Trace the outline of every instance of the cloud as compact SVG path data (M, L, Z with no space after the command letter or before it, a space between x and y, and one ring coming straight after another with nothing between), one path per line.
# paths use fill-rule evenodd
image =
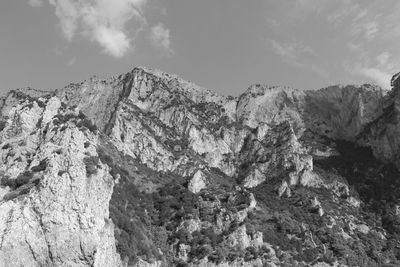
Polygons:
M160 10L160 14L164 16L168 15L167 14L167 9L165 8L161 8Z
M324 77L328 77L329 73L324 69L318 66L314 63L310 62L310 58L315 58L317 55L313 49L309 46L305 45L300 42L290 42L292 43L279 42L275 40L270 40L271 47L276 54L280 56L289 64L295 67L300 68L308 69L317 74Z
M354 51L354 57L353 61L358 63L351 63L348 61L344 64L345 70L356 76L361 76L374 83L386 89L390 89L390 81L393 74L397 71L395 62L392 61L392 54L386 51L379 53L376 57L370 56L371 52L368 53L362 46L358 46Z
M369 40L374 39L376 35L378 32L378 22L374 21L373 21L365 24L365 30L364 28L365 37Z
M303 44L299 42L279 42L275 40L270 40L272 47L277 54L281 56L294 59L294 58L298 58L299 55L302 54L314 55L315 57L315 53L311 47Z
M292 58L296 58L294 47L286 44L279 43L279 42L275 40L270 40L272 47L277 54L284 57Z
M363 76L371 80L380 86L386 89L390 89L390 81L393 73L389 73L380 69L376 68L356 67L358 68L354 69L355 74L358 74Z
M29 0L28 3L30 6L35 7L41 7L43 5L43 1L41 0Z
M377 62L381 65L387 65L388 63L389 58L390 60L391 54L387 52L384 52L380 54L376 57Z
M78 33L92 41L97 43L102 47L104 52L115 57L122 57L128 50L132 48L134 40L130 36L126 28L127 23L132 21L136 22L134 29L138 33L146 23L146 19L143 15L143 10L148 0L48 0L50 4L55 7L56 16L58 17L63 36L69 41L73 40ZM29 0L36 2L37 0Z
M268 24L268 36L273 36L275 41L270 44L276 54L281 56L289 64L307 69L311 72L317 73L321 76L325 76L329 73L338 80L365 81L372 82L389 89L390 76L400 70L400 49L397 44L400 40L400 27L398 21L400 14L400 2L395 0L388 0L384 4L380 2L369 0L362 1L358 0L296 0L291 6L284 1L270 7L272 11L268 13L268 22L276 20L279 27L272 27ZM295 42L310 44L310 51L315 51L314 55L304 52L301 46L295 46ZM323 69L319 70L318 66L326 67L329 72ZM290 44L284 40L297 40Z
M71 58L69 61L68 59L67 65L69 66L73 66L71 65L75 64L76 60L76 57Z
M168 53L168 54L172 54L174 52L171 48L170 34L170 30L167 28L161 23L159 23L151 28L151 40L153 45L162 49Z

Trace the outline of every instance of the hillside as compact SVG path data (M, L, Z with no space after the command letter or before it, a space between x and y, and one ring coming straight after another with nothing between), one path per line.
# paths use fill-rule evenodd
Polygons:
M10 91L1 101L0 138L1 175L0 204L0 266L351 266L400 266L400 213L399 209L400 127L399 107L400 87L397 75L392 79L393 89L389 93L374 85L332 86L315 91L306 91L285 87L252 84L240 97L223 96L172 75L140 67L125 74L103 79L95 77L80 83L74 83L51 93L29 88Z

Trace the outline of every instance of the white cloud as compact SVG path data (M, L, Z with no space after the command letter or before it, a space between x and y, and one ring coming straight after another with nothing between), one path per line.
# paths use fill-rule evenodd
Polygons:
M277 54L284 57L294 58L296 57L295 52L295 48L292 46L286 44L280 43L279 42L275 40L271 40L271 43L272 47Z
M308 66L305 64L304 63L304 67L308 67L313 72L317 74L322 77L328 78L329 76L329 72L326 70L314 64L312 64Z
M363 76L371 80L382 87L386 89L390 89L390 83L392 75L392 74L377 68L357 67L354 71L355 73Z
M359 6L356 4L346 3L342 1L343 2L338 2L337 10L334 9L327 12L327 21L332 24L336 27L346 22L348 18L353 18L353 22L356 22L367 14L367 10L361 10Z
M76 57L71 58L69 61L68 59L67 65L69 66L73 66L71 65L75 64L76 60Z
M365 24L364 29L365 37L369 40L374 39L376 35L378 32L378 22L374 21L373 21Z
M131 21L136 21L135 30L138 31L147 23L142 11L148 0L48 0L50 4L54 6L56 10L56 14L60 22L61 29L64 36L67 40L72 41L76 34L80 34L92 41L97 43L103 48L104 52L116 57L122 57L132 46L132 40L126 28L126 24Z
M29 0L28 3L30 6L35 7L41 7L43 4L43 0Z
M377 62L381 65L387 65L391 55L387 52L384 52L380 54L376 57Z
M316 55L312 48L299 42L279 42L275 40L270 40L270 42L274 51L279 55L285 57L294 59L299 57L298 56L302 54L306 54L315 56Z
M161 48L167 52L169 54L173 53L173 51L171 48L170 34L170 30L167 28L161 23L158 24L152 27L151 32L151 40L154 46Z
M320 76L327 77L329 76L329 73L324 69L316 65L315 63L309 62L310 57L314 59L317 55L313 49L309 46L305 45L300 42L284 43L286 42L278 42L275 40L270 40L271 46L273 50L276 54L280 56L289 64L295 67L300 68L308 69Z
M161 8L160 10L160 14L164 16L168 15L167 14L167 9L165 8Z

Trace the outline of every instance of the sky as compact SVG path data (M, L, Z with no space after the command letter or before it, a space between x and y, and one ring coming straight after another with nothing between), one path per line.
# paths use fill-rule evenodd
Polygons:
M225 95L238 95L254 83L288 86L301 89L316 89L335 84L351 84L374 83L389 89L391 76L400 70L400 0L375 1L369 0L138 0L2 0L0 6L0 93L16 88L29 86L38 89L51 90L63 87L71 82L79 82L93 76L108 76L125 73L138 66L160 69Z

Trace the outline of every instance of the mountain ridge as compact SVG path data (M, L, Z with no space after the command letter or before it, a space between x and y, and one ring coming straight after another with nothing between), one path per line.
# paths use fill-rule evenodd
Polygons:
M0 212L6 214L0 224L1 241L15 239L19 245L13 248L12 241L0 245L0 261L33 266L50 265L99 266L370 266L398 263L396 243L398 233L397 198L400 194L397 185L400 146L397 110L398 88L395 77L393 82L394 88L390 93L374 85L348 86L331 86L315 91L253 84L239 97L223 96L161 71L136 68L126 74L103 79L92 78L80 83L74 83L53 92L25 89L12 91L5 96L1 104L0 142L1 172ZM33 220L26 216L15 219L7 205L11 203L28 214L47 205L45 200L35 207L28 200L53 199L54 205L46 212L40 212ZM36 235L46 241L35 243L26 238L33 232L8 231L22 221L38 225ZM79 237L80 245L56 235L65 226L67 235ZM80 200L75 203L56 197L61 192L68 192ZM89 228L79 218L91 218L95 223ZM96 208L97 191L106 193ZM61 149L61 144L74 148L73 152ZM80 190L74 192L68 184L79 186ZM85 202L86 208L75 208ZM71 218L61 223L59 218ZM17 260L17 253L24 256Z

